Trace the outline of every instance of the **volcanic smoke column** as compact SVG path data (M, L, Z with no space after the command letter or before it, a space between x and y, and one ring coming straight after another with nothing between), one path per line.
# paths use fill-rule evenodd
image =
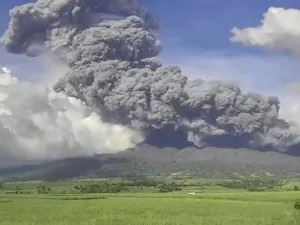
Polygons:
M167 145L174 144L182 148L189 143L202 147L209 145L224 147L246 147L284 151L294 150L300 143L299 129L278 118L279 106L279 101L277 97L269 97L253 93L243 94L239 87L222 83L218 81L212 82L202 80L190 81L181 74L180 68L172 66L164 66L155 58L161 50L161 45L151 32L159 29L159 21L140 6L137 0L39 0L35 3L31 3L16 7L10 11L11 20L8 29L2 38L2 42L7 51L13 53L22 53L31 56L36 56L50 50L55 53L70 66L71 71L54 84L54 89L58 92L64 92L68 95L83 100L91 107L97 108L106 121L130 126L143 132L148 136L148 140L160 145L164 140ZM166 141L171 136L170 142Z

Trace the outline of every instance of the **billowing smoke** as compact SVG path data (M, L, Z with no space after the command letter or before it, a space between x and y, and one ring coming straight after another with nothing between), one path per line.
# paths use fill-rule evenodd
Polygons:
M99 153L113 153L132 147L143 139L141 135L123 126L104 123L99 115L80 100L67 96L63 93L58 93L41 83L33 83L20 81L15 77L13 77L8 69L2 68L0 71L0 135L1 139L0 146L0 166L6 166L21 163L32 162L70 157L93 155Z
M243 94L238 86L228 84L217 81L207 81L201 80L189 81L177 66L164 66L155 58L163 48L151 31L159 29L159 21L140 6L137 0L39 0L35 3L31 3L16 7L10 11L11 20L8 29L2 38L2 42L7 51L13 53L23 53L33 57L50 50L70 66L70 71L54 85L55 91L84 101L88 106L98 108L102 117L107 122L117 122L142 131L148 135L148 141L154 144L191 143L202 148L208 145L232 147L249 147L253 148L286 151L293 149L300 144L300 133L298 128L278 118L279 108L279 101L277 97L264 96L253 93Z

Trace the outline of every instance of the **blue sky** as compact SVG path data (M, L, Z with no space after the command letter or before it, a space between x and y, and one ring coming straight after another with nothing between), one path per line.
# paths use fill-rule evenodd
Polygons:
M186 50L197 54L202 51L223 51L229 54L240 53L244 51L250 52L252 49L244 49L237 45L229 42L230 31L234 26L243 27L256 26L262 18L263 13L267 11L269 7L300 8L300 2L296 0L264 0L262 1L256 0L189 0L185 1L179 0L166 1L152 0L140 0L147 8L161 19L166 47L170 48L174 42Z
M271 6L275 7L294 8L300 9L300 4L299 0L191 0L186 1L178 0L167 1L157 0L141 0L142 4L161 19L162 29L159 36L164 46L163 51L160 56L166 63L173 64L177 64L182 68L184 75L193 78L218 79L236 82L240 84L245 91L256 91L269 94L278 94L285 84L294 81L300 81L298 77L298 71L300 71L300 65L298 59L281 52L268 52L258 48L250 47L246 47L239 44L230 42L230 30L234 27L242 28L247 27L256 26L260 23L262 16ZM36 66L36 59L7 54L0 48L0 64L7 66L13 69L17 76L26 77L32 73L37 74L43 71ZM0 30L2 34L5 30L9 19L8 12L13 6L31 2L27 0L11 0L9 1L1 1L0 6Z
M164 46L164 50L161 55L167 62L180 64L183 71L188 77L211 78L224 80L228 80L240 83L245 91L256 91L264 93L277 95L287 82L299 81L298 72L300 68L299 59L293 57L282 52L266 51L262 49L253 47L246 47L240 44L232 43L229 39L231 35L230 31L234 27L245 28L259 25L264 13L271 7L295 8L300 10L300 2L297 0L232 0L191 0L185 1L177 0L169 1L147 0L142 0L149 10L160 17L162 24L162 39Z

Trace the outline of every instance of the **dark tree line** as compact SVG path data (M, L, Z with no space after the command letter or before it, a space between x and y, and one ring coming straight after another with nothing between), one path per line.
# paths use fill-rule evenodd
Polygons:
M250 191L263 191L269 189L273 189L277 187L281 189L284 184L284 182L280 180L273 180L253 179L243 179L241 180L231 181L227 181L218 183L218 185L223 187L235 189L244 189Z

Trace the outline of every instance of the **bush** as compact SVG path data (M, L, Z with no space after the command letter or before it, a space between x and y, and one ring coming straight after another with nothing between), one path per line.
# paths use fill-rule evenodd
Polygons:
M299 200L297 201L296 202L294 206L294 207L296 210L300 210L300 200Z
M266 191L266 188L254 187L252 187L248 189L248 191L253 192L261 192Z
M0 199L0 203L9 203L13 201L9 199Z
M38 184L37 189L38 194L48 194L52 192L51 188L50 187L48 188L44 185L39 185Z
M181 191L181 188L176 185L175 183L170 183L172 184L163 184L158 187L160 188L159 192L164 193L166 193L176 191Z
M33 192L31 191L18 191L19 194L33 194Z
M299 186L295 185L294 187L294 191L299 191L300 190Z

